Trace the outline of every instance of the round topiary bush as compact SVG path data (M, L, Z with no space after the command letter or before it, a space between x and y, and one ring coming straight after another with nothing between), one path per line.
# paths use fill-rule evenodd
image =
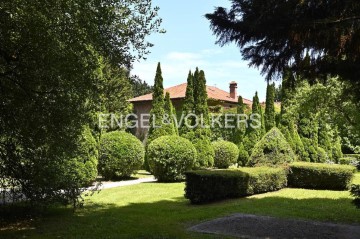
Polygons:
M281 165L289 163L295 160L296 156L288 143L283 135L278 128L274 127L267 133L264 136L255 146L250 157L249 166L268 166Z
M135 137L131 134L125 132L119 131L115 131L103 134L100 141L100 152L98 169L100 174L106 179L125 178L130 177L136 170L140 169L144 162L145 151L142 142Z
M212 143L212 145L214 149L215 154L214 161L214 166L218 168L226 169L227 168L233 164L237 163L238 158L239 154L239 150L237 146L233 143L228 141L220 140L222 141L216 141Z
M156 139L149 144L147 150L147 158L151 171L157 179L161 182L171 182L184 180L184 172L188 170L192 169L196 159L196 150L192 143L188 140L179 136L172 135L170 136L163 136Z

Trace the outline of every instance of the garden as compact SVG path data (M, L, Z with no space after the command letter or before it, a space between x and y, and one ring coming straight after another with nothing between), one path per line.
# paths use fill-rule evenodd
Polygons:
M5 208L4 215L8 214L3 223L1 233L5 237L77 237L98 238L105 234L110 237L133 238L148 238L149 234L156 238L196 238L213 237L186 231L188 227L202 221L239 212L260 215L342 223L360 223L360 211L355 207L359 206L360 192L359 154L343 154L340 133L337 126L321 119L322 114L314 112L310 107L306 113L315 117L310 120L304 117L296 118L294 111L299 110L299 105L294 106L291 98L286 99L286 85L282 84L282 101L281 110L275 107L275 85L268 84L266 103L261 105L256 94L253 100L252 109L246 108L240 96L236 110L240 114L248 114L257 113L261 115L258 127L246 127L246 124L222 129L214 129L195 124L195 113L193 118L188 118L188 124L196 127L188 128L185 123L177 127L175 118L167 122L160 120L156 122L160 127L150 128L147 138L142 142L125 129L107 129L100 132L99 140L95 139L90 129L86 127L79 141L81 152L76 159L73 166L81 176L78 183L84 187L96 183L100 176L105 181L128 180L138 176L136 171L141 170L143 177L155 177L157 182L145 183L96 191L82 191L81 200L71 208L55 204L48 205L46 211L38 214L24 202L20 201ZM212 114L225 115L229 109L221 109L222 112L210 113L207 102L205 73L197 69L193 74L189 74L187 92L182 111L205 114L208 120ZM152 113L156 116L149 120L160 119L163 114L177 115L168 94L164 94L162 85L163 81L159 63L155 78ZM300 92L311 89L306 84ZM239 124L234 119L230 124ZM247 125L251 124L251 117L247 117L249 121ZM299 97L297 91L292 97ZM315 138L306 136L316 134Z
M157 65L153 86L130 74L132 62L144 58L151 44L143 39L152 33L163 33L157 7L151 7L151 1L91 1L87 3L52 1L50 5L18 0L20 4L15 9L12 0L0 4L0 14L5 19L0 21L0 174L0 238L224 238L219 236L189 231L190 227L203 222L237 213L360 226L360 127L358 70L359 42L351 40L353 35L358 36L358 18L351 24L328 30L336 21L321 27L330 31L317 33L319 29L303 32L301 27L280 26L293 34L277 32L280 39L263 27L263 19L253 22L249 8L276 21L277 14L267 15L269 6L260 8L255 2L234 1L230 12L220 7L206 16L220 45L235 41L244 57L267 74L266 101L261 103L256 91L250 104L236 94L236 107L224 107L224 102L208 97L205 71L198 68L188 73L185 97L180 106L175 104L169 93L165 91L161 63ZM149 127L140 138L134 131L135 120L128 124L102 124L117 119L130 119L137 113L128 99L152 93ZM323 22L310 16L314 9L323 11L329 3L299 4L295 13L302 17L302 12L317 25ZM242 21L255 28L231 27L241 21L234 16L241 11ZM329 16L345 14L348 8L340 13L326 11ZM272 82L274 74L280 79L279 85ZM290 8L287 1L279 5L286 9ZM305 35L302 43L299 35ZM354 2L351 8L359 7ZM287 39L285 46L279 46Z

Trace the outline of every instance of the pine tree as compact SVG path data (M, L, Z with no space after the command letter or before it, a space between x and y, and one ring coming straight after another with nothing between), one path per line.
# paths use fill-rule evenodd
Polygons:
M265 117L265 127L266 131L268 131L275 126L275 108L274 104L275 94L275 84L268 84L267 87L266 98Z
M165 99L165 104L164 108L165 112L165 115L169 116L168 119L169 125L166 127L169 127L169 132L174 132L171 134L174 134L178 135L178 128L175 122L176 116L175 108L174 108L170 98L170 96L169 92L166 92Z

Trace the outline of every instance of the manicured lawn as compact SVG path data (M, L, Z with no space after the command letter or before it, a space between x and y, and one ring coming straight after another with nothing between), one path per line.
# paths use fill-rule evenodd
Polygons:
M0 238L135 238L213 238L212 236L186 232L186 228L201 221L236 213L246 213L262 215L268 215L286 218L296 218L343 223L355 223L360 224L360 211L351 204L351 198L348 192L295 189L286 188L280 191L239 199L234 199L206 205L196 206L191 205L183 196L184 192L184 183L169 184L155 183L145 183L138 185L116 188L105 190L87 199L85 207L73 214L71 209L60 208L53 208L44 216L38 219L4 227L0 231ZM360 183L360 174L356 174L355 182Z

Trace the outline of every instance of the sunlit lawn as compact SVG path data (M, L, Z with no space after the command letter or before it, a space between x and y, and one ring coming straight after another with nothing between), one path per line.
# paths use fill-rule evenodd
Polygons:
M60 207L51 209L49 213L40 218L22 223L3 227L0 232L0 238L205 238L212 238L212 236L186 232L186 228L201 221L236 213L244 213L273 216L287 218L298 218L311 220L328 221L340 223L360 223L360 211L351 204L351 198L348 192L295 189L285 189L275 192L239 199L230 200L199 206L190 205L184 197L184 183L169 184L155 183L144 183L138 185L108 189L86 199L86 206L73 214L71 209L65 209ZM360 174L357 174L354 182L360 183Z

